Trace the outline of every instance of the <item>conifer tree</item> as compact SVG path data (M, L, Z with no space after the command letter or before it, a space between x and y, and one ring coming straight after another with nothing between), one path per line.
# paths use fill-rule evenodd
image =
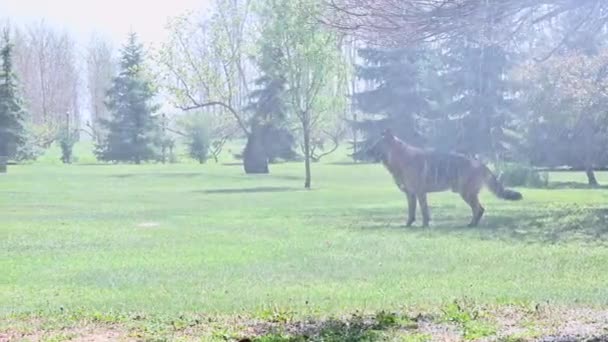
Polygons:
M100 121L108 133L97 149L97 156L100 160L138 163L158 158L158 147L160 143L159 126L154 113L160 108L152 102L156 94L151 83L146 76L144 68L144 50L135 33L131 33L126 44L122 49L122 54L120 62L120 74L112 81L112 86L108 92L106 104L111 114L111 119Z
M25 136L26 132L24 126L25 114L19 94L16 75L14 74L12 61L13 55L13 46L11 42L8 29L3 30L2 43L0 46L0 61L1 65L0 74L0 157L15 158L20 148L26 141Z

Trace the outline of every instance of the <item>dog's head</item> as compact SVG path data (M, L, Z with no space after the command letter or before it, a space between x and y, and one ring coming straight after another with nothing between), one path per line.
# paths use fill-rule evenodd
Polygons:
M392 145L394 143L395 137L390 129L385 129L382 133L380 138L370 146L367 150L367 154L377 160L385 160Z

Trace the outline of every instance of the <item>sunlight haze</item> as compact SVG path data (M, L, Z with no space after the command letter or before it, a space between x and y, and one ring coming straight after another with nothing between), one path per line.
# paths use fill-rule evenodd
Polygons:
M152 2L139 0L120 1L116 0L89 0L85 1L71 0L55 0L51 1L35 0L2 0L0 4L0 20L9 19L11 23L18 25L24 25L43 20L50 24L59 28L65 28L76 36L78 40L86 41L92 32L96 32L110 38L116 43L121 43L131 29L139 34L146 43L157 43L163 40L166 35L164 29L168 17L179 15L185 11L204 8L211 0L180 0Z

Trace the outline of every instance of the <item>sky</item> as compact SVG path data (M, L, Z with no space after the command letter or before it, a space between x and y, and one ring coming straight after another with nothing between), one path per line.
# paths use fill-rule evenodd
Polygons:
M211 0L77 0L0 0L0 20L9 19L11 23L18 25L27 24L42 20L58 28L70 31L79 42L86 42L91 33L95 32L104 36L118 44L122 43L131 30L137 32L146 43L157 43L162 41L166 36L164 29L168 17L179 15L188 10L205 9Z

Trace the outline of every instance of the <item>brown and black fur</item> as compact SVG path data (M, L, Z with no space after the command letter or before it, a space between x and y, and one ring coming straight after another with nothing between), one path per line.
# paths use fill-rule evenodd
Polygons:
M427 200L427 193L450 190L460 194L463 199L472 209L472 219L468 226L477 226L485 210L478 198L479 193L484 185L499 198L507 200L522 200L522 194L513 190L505 189L492 172L480 161L455 153L445 153L422 149L406 144L388 130L383 133L382 138L369 151L379 157L384 165L393 177L398 187L406 194L408 202L408 219L405 225L410 226L415 222L416 207L419 203L423 219L423 226L429 226L430 216Z

